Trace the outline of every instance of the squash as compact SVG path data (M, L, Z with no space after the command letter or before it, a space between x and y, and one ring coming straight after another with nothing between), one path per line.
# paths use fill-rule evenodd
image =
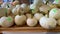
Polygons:
M44 5L39 8L40 12L44 13L42 14L47 14L51 8L49 7L51 6L45 5Z
M44 15L40 13L36 13L35 15L34 13L34 17L39 21L40 18L44 16Z
M39 23L41 26L42 27L46 29L54 29L56 27L57 23L57 21L53 18L42 17L39 21Z
M0 21L0 25L3 27L9 27L13 25L14 23L13 22L13 18L11 17L1 17Z
M15 18L15 23L17 26L21 26L21 25L25 24L26 20L26 16L24 15L18 16L20 15L16 15Z
M30 9L28 5L24 3L22 4L21 5L22 11L24 11L24 13L28 13Z
M19 8L20 7L19 3L18 6L17 4L15 8Z
M27 21L27 25L31 27L33 27L37 25L37 20L34 18L28 18Z
M49 13L49 17L52 18L59 19L60 17L60 10L58 8L54 8L52 9L51 9Z
M18 11L17 13L17 8L14 8L12 11L13 16L14 15L18 15L19 13Z

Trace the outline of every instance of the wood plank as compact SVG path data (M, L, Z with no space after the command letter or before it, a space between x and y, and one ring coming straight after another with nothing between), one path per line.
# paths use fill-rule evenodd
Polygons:
M17 32L23 32L21 31L26 32L60 32L60 27L58 27L54 29L48 30L41 27L13 27L9 28L0 28L0 32L5 31L15 32L19 31Z

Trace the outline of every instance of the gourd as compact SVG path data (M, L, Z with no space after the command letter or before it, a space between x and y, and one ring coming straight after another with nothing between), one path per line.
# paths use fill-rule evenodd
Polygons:
M60 9L56 8L52 8L54 9L51 9L49 13L49 17L52 18L59 19L60 17Z
M42 13L37 13L33 15L35 16L34 17L39 21L40 18L44 16Z
M11 17L1 17L0 21L0 25L3 27L9 27L13 25L14 23L13 22L13 18Z
M24 15L18 16L20 15L16 15L15 18L15 23L17 26L21 26L21 25L25 24L26 20L26 16Z
M57 21L53 18L42 17L39 21L39 23L41 26L42 27L46 29L54 29L56 27L57 23Z
M19 7L16 9L19 14L24 14L24 10L23 12L21 7Z
M19 4L17 5L16 6L12 11L12 12L14 15L18 15L23 13L22 10L22 9Z
M12 11L13 16L14 15L18 15L19 13L19 11L18 13L16 9L18 8L14 8Z
M43 14L47 14L51 8L49 7L51 6L45 5L44 5L39 8L40 12L45 13Z
M21 5L22 11L24 11L24 13L28 13L30 9L28 5L24 3L22 4Z
M15 8L19 8L20 7L19 3L18 6L17 4Z
M28 18L27 21L27 25L31 27L33 27L37 25L37 20L34 18Z

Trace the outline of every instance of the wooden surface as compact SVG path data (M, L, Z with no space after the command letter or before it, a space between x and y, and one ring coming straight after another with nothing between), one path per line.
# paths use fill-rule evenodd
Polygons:
M39 26L33 27L23 26L21 27L13 26L9 28L6 28L0 27L0 33L4 32L2 31L14 32L60 32L60 26L58 26L54 29L48 30L43 28L38 25Z

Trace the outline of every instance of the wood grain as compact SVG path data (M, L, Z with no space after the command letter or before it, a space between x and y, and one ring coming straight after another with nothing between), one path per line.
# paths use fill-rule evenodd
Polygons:
M20 27L15 26L8 28L6 28L0 27L0 33L4 31L13 32L60 32L60 26L58 26L54 29L50 29L52 30L45 29L43 28L38 25L39 26L33 27L24 26Z

